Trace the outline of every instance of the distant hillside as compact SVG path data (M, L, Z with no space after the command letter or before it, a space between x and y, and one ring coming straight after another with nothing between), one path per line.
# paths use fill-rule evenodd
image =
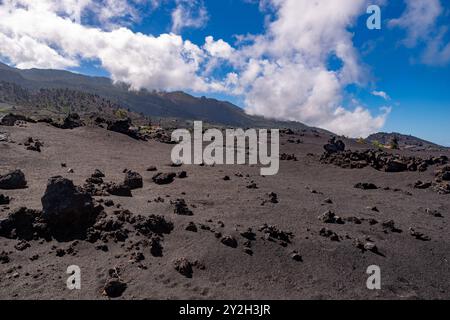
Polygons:
M128 86L124 84L114 85L110 79L102 77L90 77L65 71L33 69L26 70L16 69L0 63L0 81L16 84L27 90L52 89L68 89L97 95L125 108L151 117L164 118L173 118L191 120L201 120L213 124L241 127L287 127L295 129L307 129L306 125L296 122L286 122L270 120L260 117L247 115L242 109L230 103L207 98L197 98L183 92L151 92L147 90L135 91L130 91Z
M149 123L149 119L141 114L122 108L122 106L108 100L98 95L69 89L44 89L34 90L23 88L22 86L12 83L0 81L0 114L11 112L21 114L37 119L52 118L54 119L63 118L70 113L76 113L84 118L92 116L95 117L99 116L105 119L113 119L127 117L137 121L137 123Z
M372 143L377 142L384 145L389 145L394 138L396 138L398 142L400 149L428 150L432 150L443 149L444 147L438 145L433 143L410 135L406 135L398 133L388 133L380 132L382 133L371 134L366 140Z

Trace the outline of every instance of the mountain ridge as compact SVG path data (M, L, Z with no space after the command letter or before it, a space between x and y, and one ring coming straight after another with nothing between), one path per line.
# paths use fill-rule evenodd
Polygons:
M171 118L185 120L194 120L203 121L215 125L239 127L272 128L311 129L330 134L334 134L324 129L311 127L299 122L269 119L259 116L248 115L243 109L227 101L222 101L212 98L196 97L182 91L166 92L151 91L144 89L137 91L130 90L130 86L124 83L115 83L107 77L85 75L64 70L42 69L18 69L0 62L0 81L13 83L29 90L52 89L68 89L98 95L126 109L154 118ZM394 136L401 137L400 146L427 147L435 148L439 147L446 148L423 139L399 133L387 133L379 132L369 136L366 140L370 142L379 142L387 145Z
M50 89L70 89L99 95L126 108L150 117L169 118L174 118L204 121L213 124L244 127L270 127L274 125L281 127L292 127L298 129L305 129L310 128L299 122L277 121L246 114L244 110L229 102L205 97L198 98L181 91L169 92L152 92L147 90L131 91L129 86L123 83L115 84L111 79L104 77L92 77L61 70L41 69L16 69L0 63L0 81L9 82L19 85L29 90Z

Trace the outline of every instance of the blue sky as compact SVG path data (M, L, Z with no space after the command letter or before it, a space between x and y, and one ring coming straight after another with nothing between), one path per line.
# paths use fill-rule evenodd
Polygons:
M415 135L450 147L449 121L450 117L450 27L450 6L448 1L440 0L371 1L355 0L338 7L329 0L320 0L318 10L305 0L223 0L219 1L181 0L140 1L115 0L91 1L84 8L73 7L73 1L42 0L49 5L38 7L29 0L18 0L25 9L24 16L0 5L0 18L9 18L9 24L0 22L0 38L16 50L0 49L0 59L19 67L54 67L88 74L109 76L116 80L129 82L137 88L168 90L184 90L195 95L203 95L231 101L252 113L300 121L352 136L363 136L376 131L393 131ZM50 39L48 30L52 26L44 26L37 20L33 30L14 24L25 17L42 16L44 10L76 45L72 46L56 37ZM369 30L365 23L369 16L364 10L371 4L381 5L382 30ZM37 52L49 56L40 60L17 49L20 45L29 50L31 46ZM238 41L242 35L250 35L244 43ZM212 36L211 47L206 46L207 36ZM25 37L34 39L25 43ZM148 69L146 61L153 63ZM160 55L168 55L162 61ZM114 11L108 4L114 4ZM257 70L252 76L250 70Z

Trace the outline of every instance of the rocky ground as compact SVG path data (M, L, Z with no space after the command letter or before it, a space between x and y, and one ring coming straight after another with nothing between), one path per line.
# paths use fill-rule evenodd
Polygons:
M164 143L165 133L140 140L128 132L114 132L98 126L84 126L65 129L45 122L37 123L20 122L14 126L0 126L0 299L349 299L450 299L450 236L448 224L450 217L449 152L364 151L372 147L349 140L328 142L331 136L311 130L296 132L285 131L282 136L280 173L275 176L262 178L258 166L177 166L170 163L171 145ZM382 274L382 290L372 292L366 288L367 269L371 264L380 266ZM71 291L66 288L67 268L70 264L81 267L82 288Z

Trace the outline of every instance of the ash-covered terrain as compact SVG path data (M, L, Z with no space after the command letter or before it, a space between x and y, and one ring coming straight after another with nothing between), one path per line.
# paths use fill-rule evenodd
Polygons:
M280 170L276 176L261 176L258 166L236 165L176 165L171 163L170 130L148 126L139 131L129 120L82 118L74 115L58 120L41 119L37 122L10 114L0 126L0 299L374 299L450 299L450 236L448 224L450 217L450 152L446 149L420 151L379 149L367 142L333 138L329 133L312 129L282 130L280 140ZM371 264L381 267L382 290L368 291L366 270ZM81 268L81 290L68 290L66 269L73 264Z

